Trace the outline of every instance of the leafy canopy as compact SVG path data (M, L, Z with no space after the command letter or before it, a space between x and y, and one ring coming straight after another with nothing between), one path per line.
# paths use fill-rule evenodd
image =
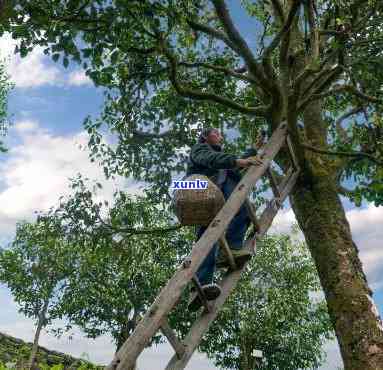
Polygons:
M61 307L61 315L66 317L71 325L78 325L89 337L93 338L108 332L114 339L118 347L124 342L134 329L142 313L146 311L162 287L170 277L190 249L193 235L188 229L179 230L179 226L174 226L174 215L156 206L143 196L130 196L122 191L115 192L112 206L107 202L97 201L100 184L96 185L93 190L88 182L81 176L72 181L73 194L66 199L62 199L59 207L52 209L47 217L54 217L59 220L63 239L68 241L68 245L76 256L75 263L76 267L69 277L62 298L65 303ZM57 334L61 333L62 329L57 329Z
M185 0L95 1L77 0L66 2L49 0L44 2L17 0L15 8L8 7L4 13L3 29L11 32L20 42L19 52L23 57L36 45L43 45L46 54L67 66L71 60L80 63L96 85L106 87L105 110L99 120L86 122L94 158L102 162L108 175L118 173L153 183L152 193L166 197L172 175L185 169L185 149L194 142L194 129L203 125L222 127L231 138L231 149L238 149L252 142L253 133L263 126L272 131L282 119L287 119L302 168L307 176L319 166L333 171L329 176L337 179L339 192L360 205L362 198L382 204L382 69L376 67L382 64L382 29L380 21L383 3L375 0L331 1L286 1L259 2L247 0L235 4L235 8L242 7L254 22L254 27L247 35L239 22L233 22L234 4L230 7L222 0ZM100 127L104 125L119 138L115 147L108 146L101 139ZM310 110L323 118L321 124L313 124L313 114ZM246 40L256 38L256 47L250 47ZM235 129L239 139L233 139L231 128Z
M0 250L0 281L7 285L19 306L22 313L29 317L37 320L45 312L42 318L45 326L49 324L54 319L59 317L59 307L62 303L62 293L68 278L74 268L71 248L60 238L61 230L57 219L53 217L39 217L35 224L25 222L17 224L16 235L9 248ZM46 304L48 309L43 309Z

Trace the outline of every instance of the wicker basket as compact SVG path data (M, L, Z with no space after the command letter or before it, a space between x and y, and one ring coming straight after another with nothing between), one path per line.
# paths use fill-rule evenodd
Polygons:
M225 202L223 194L219 188L210 180L206 176L195 174L186 178L185 181L198 180L207 181L208 185L206 189L180 189L175 191L174 198L174 206L177 217L182 225L200 225L207 226L221 209Z

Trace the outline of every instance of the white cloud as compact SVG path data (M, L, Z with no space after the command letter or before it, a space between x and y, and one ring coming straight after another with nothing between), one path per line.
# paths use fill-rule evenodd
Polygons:
M16 87L25 88L34 87L44 85L54 85L60 83L62 79L60 70L55 66L50 66L43 62L48 59L42 52L43 48L41 47L36 47L27 57L22 58L18 55L14 55L14 50L17 43L12 39L10 34L5 34L0 40L1 58L9 58L9 63L7 63L7 70L10 75L12 81L15 83Z
M382 237L382 228L378 226L383 224L383 207L376 207L371 204L367 208L361 209L354 209L347 212L347 217L351 225L353 231L358 237L367 235L367 234L375 238Z
M87 141L87 135L84 131L71 136L55 136L39 127L37 122L31 121L24 121L15 124L21 143L11 147L7 156L7 160L0 164L0 176L2 183L0 190L0 234L10 234L14 231L15 223L22 219L32 220L35 210L46 210L55 205L61 195L66 195L70 193L68 177L73 177L80 173L91 179L96 179L104 185L102 196L110 201L116 187L123 187L126 181L120 178L115 183L105 180L102 171L99 166L89 161L88 152L78 148L79 144L85 145ZM136 192L138 187L134 185L129 191Z
M43 53L44 48L39 46L35 47L32 52L22 59L19 54L15 55L14 52L17 41L13 39L10 34L5 34L0 39L0 58L5 60L7 71L10 76L11 80L17 88L32 88L46 85L69 86L79 86L90 85L91 81L82 70L76 70L69 73L58 63L51 62L51 58Z
M21 134L21 133L26 132L30 132L37 129L38 127L38 126L37 122L30 120L24 120L16 123L13 127L17 132Z
M339 346L336 340L332 340L324 344L323 349L326 353L327 357L325 363L318 369L321 370L334 370L340 368L342 368L343 360L342 362Z
M383 240L383 228L380 226L383 225L383 207L376 207L371 204L367 208L361 209L353 209L346 212L347 221L349 221L353 237L359 249L360 255L364 268L369 280L373 287L381 287L383 283L382 279L383 263L383 251L381 247L381 240ZM275 219L271 230L274 232L281 232L288 233L291 227L296 221L294 214L291 208L279 212Z
M353 231L354 239L359 249L361 259L365 270L372 287L377 288L382 287L383 281L382 275L383 267L383 252L382 248L383 232L383 207L377 207L370 205L364 209L354 209L347 212L347 217L350 223L351 229Z
M90 85L93 83L92 82L88 76L86 76L85 72L82 70L77 70L75 71L74 71L69 74L67 83L70 85L77 86Z
M296 219L292 209L288 208L289 209L283 208L285 209L280 210L276 216L271 227L270 231L273 233L289 233L294 223L296 223Z

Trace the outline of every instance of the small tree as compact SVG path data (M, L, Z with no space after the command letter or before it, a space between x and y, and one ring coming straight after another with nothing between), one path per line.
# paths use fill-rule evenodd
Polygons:
M16 236L9 249L0 249L0 281L6 284L11 291L15 300L20 306L20 311L27 316L36 320L36 331L28 365L30 369L34 363L36 357L41 330L59 316L58 308L61 303L62 292L68 276L71 272L70 248L59 238L60 231L57 221L51 217L39 217L36 223L21 223L17 224Z
M61 221L65 229L66 238L71 238L71 243L76 250L77 260L77 268L70 278L63 297L62 314L66 316L72 324L78 325L91 339L107 332L113 337L118 350L135 328L141 314L149 307L159 290L171 276L190 244L193 236L187 229L179 231L179 226L174 223L174 216L153 204L145 197L131 197L122 192L115 193L113 207L103 202L96 203L97 193L89 190L81 177L73 181L74 194L64 201L54 213Z
M8 124L7 118L8 116L7 108L8 96L9 92L13 85L9 81L9 77L6 72L4 64L0 60L0 137L6 136ZM4 145L1 139L0 141L0 152L6 152L7 150Z
M280 369L289 370L318 368L324 357L321 348L324 341L332 336L331 324L324 301L313 298L319 295L320 287L315 268L304 243L293 243L288 236L267 237L259 244L256 256L251 262L236 291L229 299L202 343L200 349L208 354L219 367L226 369L252 370L257 369ZM265 360L261 361L254 356L254 350L261 350Z

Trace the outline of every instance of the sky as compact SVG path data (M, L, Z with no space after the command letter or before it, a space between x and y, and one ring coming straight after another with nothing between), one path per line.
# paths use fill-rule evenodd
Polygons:
M46 210L57 203L59 197L70 193L68 179L80 173L92 179L96 179L104 185L104 196L111 199L114 189L124 188L129 192L137 192L137 185L129 180L118 178L113 182L107 182L104 178L102 170L96 164L89 162L87 151L79 147L87 143L87 135L81 125L87 114L96 118L102 107L103 96L101 91L93 86L90 80L75 65L65 69L59 64L54 63L37 48L26 58L22 59L12 54L14 43L8 35L0 39L1 58L6 58L7 70L15 86L9 97L9 109L11 124L6 142L10 153L0 156L0 245L4 244L12 238L16 223L21 220L34 220L35 211ZM383 312L383 249L380 244L383 239L383 208L367 204L358 209L354 208L349 202L344 201L347 217L351 226L354 239L360 250L360 256L379 311ZM67 335L59 340L44 331L42 335L40 345L104 364L109 362L113 356L114 348L110 337L104 336L94 340L86 339L77 328L72 334L72 339ZM0 331L28 341L33 340L34 322L18 313L18 307L7 288L0 284L0 300L2 307L0 319ZM153 349L145 351L138 364L140 370L151 370L164 367L173 352L166 343ZM275 219L273 231L278 232L287 232L295 219L291 210L287 205ZM341 364L338 347L335 342L329 342L324 346L329 358L321 370L332 370ZM252 26L240 10L232 6L234 19L240 23L246 37L252 44L255 39ZM196 354L186 369L193 370L202 369L211 370L216 369L206 357L200 354Z

